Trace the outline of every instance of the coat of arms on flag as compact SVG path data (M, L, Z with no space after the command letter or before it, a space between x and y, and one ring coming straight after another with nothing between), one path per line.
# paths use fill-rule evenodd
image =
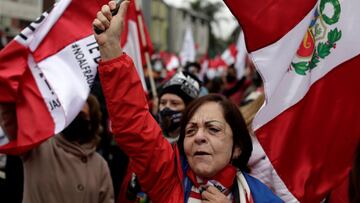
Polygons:
M302 42L299 47L294 60L291 64L290 71L293 68L296 73L302 75L306 75L306 72L311 70L317 66L321 59L325 59L331 52L331 49L336 49L336 42L341 39L341 31L336 28L332 29L329 29L329 26L334 24L338 22L340 17L341 9L340 5L338 0L332 0L330 1L321 1L319 7L315 10L313 18ZM330 17L324 12L325 8L325 3L329 3L333 8L334 12Z

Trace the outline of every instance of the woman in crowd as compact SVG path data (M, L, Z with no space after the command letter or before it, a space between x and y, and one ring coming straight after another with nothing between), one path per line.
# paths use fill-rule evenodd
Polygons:
M141 83L131 58L122 52L119 41L123 28L123 21L129 1L125 1L120 5L120 9L117 15L112 16L111 10L116 8L115 2L111 1L108 5L104 5L92 24L104 33L94 35L99 45L102 60L99 67L99 74L107 105L114 135L118 144L130 158L133 164L133 169L138 177L143 190L148 193L153 202L278 202L282 202L267 187L247 174L247 162L250 156L252 149L251 139L243 119L237 107L222 96L214 95L209 95L196 100L189 104L184 113L177 147L173 147L162 135L161 129L150 113L148 107Z

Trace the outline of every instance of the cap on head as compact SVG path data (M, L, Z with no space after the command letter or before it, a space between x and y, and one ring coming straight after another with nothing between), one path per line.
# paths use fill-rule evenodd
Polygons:
M174 75L170 80L165 83L160 91L159 96L160 99L165 93L170 93L174 94L178 96L183 100L186 105L191 101L199 96L200 88L201 85L199 80L194 76L186 72L179 72Z

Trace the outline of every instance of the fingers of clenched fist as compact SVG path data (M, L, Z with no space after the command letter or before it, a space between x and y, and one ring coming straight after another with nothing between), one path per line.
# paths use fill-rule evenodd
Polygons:
M209 186L206 190L201 193L202 199L203 199L202 202L207 203L231 203L231 200L228 199L226 195L222 193L216 188L212 186Z

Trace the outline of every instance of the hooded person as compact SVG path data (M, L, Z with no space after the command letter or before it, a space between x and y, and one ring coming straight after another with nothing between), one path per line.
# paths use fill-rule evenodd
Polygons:
M20 155L23 163L24 184L23 201L27 203L40 202L59 202L70 203L75 202L100 203L111 203L115 202L114 197L113 185L111 179L109 168L103 157L95 151L99 140L98 135L102 128L100 122L101 118L100 105L96 97L90 94L81 111L71 123L60 133L50 138L34 148ZM0 124L10 139L15 139L17 130L15 106L11 104L0 104Z
M189 103L193 100L198 97L200 92L201 82L193 75L187 72L182 71L177 73L169 80L165 83L159 93L159 104L158 121L162 129L164 135L171 144L177 141L179 132L180 122L182 116L182 112Z

